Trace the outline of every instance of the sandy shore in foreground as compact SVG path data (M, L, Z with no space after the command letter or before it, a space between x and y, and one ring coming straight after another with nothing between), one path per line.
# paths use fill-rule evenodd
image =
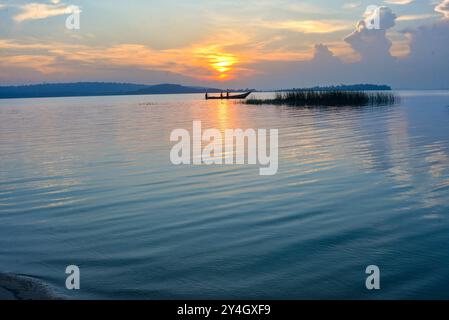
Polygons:
M0 300L58 300L65 299L65 297L56 294L55 290L53 290L50 286L39 280L31 277L19 275L11 274L0 274Z

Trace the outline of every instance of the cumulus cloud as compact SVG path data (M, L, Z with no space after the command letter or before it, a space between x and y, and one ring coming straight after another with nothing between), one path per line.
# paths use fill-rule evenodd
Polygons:
M409 58L417 62L421 65L423 64L432 65L444 61L448 61L447 66L445 70L449 70L449 21L443 21L445 20L426 26L422 26L413 30L407 30L406 33L410 38L410 54Z
M445 0L436 6L435 10L441 13L445 13L445 17L441 20L429 25L422 26L415 29L405 30L405 33L410 37L410 59L417 61L421 64L432 64L444 61L448 61L447 64L449 66L449 41L449 20L447 19L449 14L449 0Z
M334 55L334 54L326 45L322 44L317 44L314 49L314 53L313 60L321 62L326 64L340 62L340 59Z
M377 9L367 10L367 12L365 12L365 20L363 21L371 20L369 19L374 20L377 18L379 19L380 26L379 24L380 29L386 30L391 28L395 26L395 21L397 17L392 11L390 8L386 7L378 7Z
M396 16L388 7L381 7L376 14L379 14L380 29L369 29L366 24L366 20L361 20L357 23L355 31L345 38L344 41L350 45L360 56L362 60L366 60L370 61L374 60L391 59L390 50L392 46L392 42L386 37L386 31L395 25ZM373 17L368 16L368 20Z

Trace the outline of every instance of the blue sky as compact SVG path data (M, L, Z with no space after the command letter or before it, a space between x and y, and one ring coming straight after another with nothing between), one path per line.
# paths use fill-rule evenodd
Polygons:
M173 82L177 83L226 87L246 87L273 88L356 82L372 82L389 84L399 88L449 88L447 53L449 52L449 0L328 1L250 0L246 1L222 0L197 1L106 0L88 1L84 0L12 1L0 0L0 84L85 81L121 81L147 83ZM382 29L376 30L363 29L358 22L363 21L366 8L370 5L381 6ZM65 23L72 5L80 7L80 30L68 30Z

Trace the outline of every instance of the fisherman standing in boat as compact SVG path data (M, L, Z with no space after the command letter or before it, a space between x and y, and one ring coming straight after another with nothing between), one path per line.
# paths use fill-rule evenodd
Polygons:
M208 99L208 93L206 91L205 98L207 101Z

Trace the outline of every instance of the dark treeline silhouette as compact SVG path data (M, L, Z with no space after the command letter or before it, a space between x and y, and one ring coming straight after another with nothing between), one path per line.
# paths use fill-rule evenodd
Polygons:
M400 98L391 93L379 92L375 93L371 92L359 91L304 91L299 91L277 92L275 97L272 99L260 99L254 98L246 101L247 104L256 105L270 104L277 105L285 105L306 107L327 106L356 106L379 105L389 105L397 103Z
M225 90L215 88L195 87L185 86L174 84L168 84L148 85L124 83L81 82L78 83L42 84L33 85L11 86L0 86L0 99L15 98L65 97L78 96L95 96L118 95L164 94L173 94L202 93L206 92L213 93L219 93ZM229 92L242 92L246 90L229 90Z

